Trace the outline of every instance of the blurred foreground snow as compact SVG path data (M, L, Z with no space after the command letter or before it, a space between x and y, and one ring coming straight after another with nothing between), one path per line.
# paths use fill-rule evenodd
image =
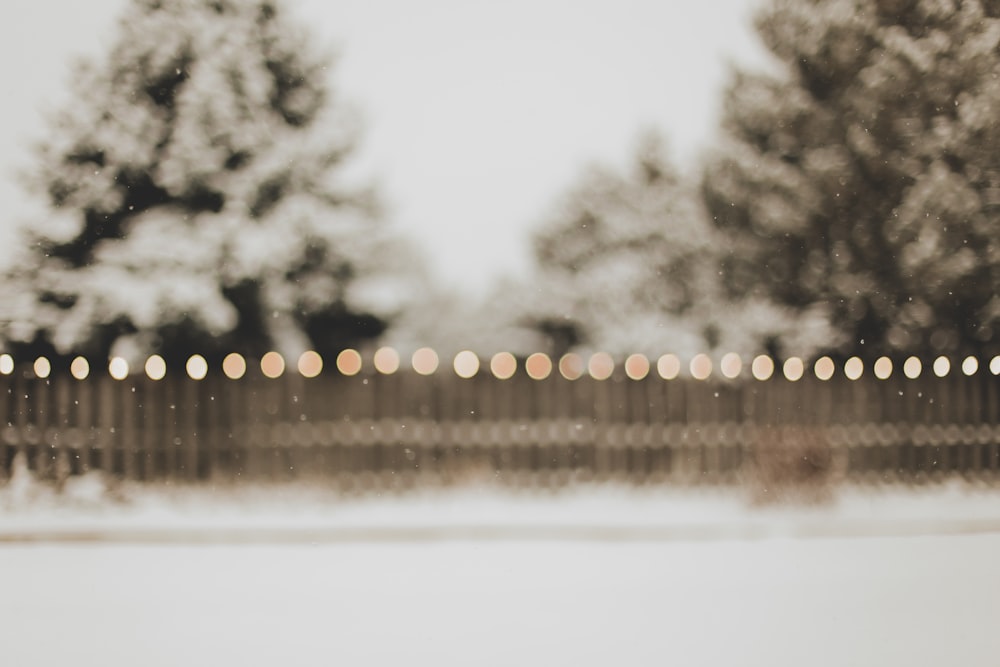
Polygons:
M957 482L919 487L885 486L880 487L840 486L829 503L754 505L741 487L630 486L621 484L578 484L559 489L513 488L490 484L351 495L318 484L173 486L168 484L110 483L95 473L68 479L61 491L37 482L21 469L0 490L0 541L239 542L290 542L401 541L436 539L670 540L832 536L890 536L1000 532L1000 488Z
M840 667L844 665L993 666L1000 655L997 602L1000 597L1000 491L963 485L907 489L843 489L829 506L753 508L740 491L592 486L553 492L517 492L481 487L381 497L346 497L318 487L230 488L109 487L96 477L77 480L62 495L22 477L0 487L0 636L3 664L118 667L205 664L271 667L284 664L455 665L716 665Z

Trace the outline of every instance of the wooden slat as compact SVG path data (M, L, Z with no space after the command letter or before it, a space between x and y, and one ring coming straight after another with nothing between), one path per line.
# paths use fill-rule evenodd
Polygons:
M633 381L618 368L610 379L565 379L557 372L542 380L531 379L521 369L512 379L498 380L484 367L471 379L458 378L449 367L427 377L406 370L384 376L368 368L355 377L342 377L331 365L319 378L304 379L291 368L279 379L267 379L253 363L246 378L232 381L213 371L202 382L189 379L177 368L157 382L138 374L119 382L100 372L80 381L55 368L50 380L37 379L26 367L1 379L4 436L0 444L0 472L8 475L14 453L21 451L38 474L55 478L97 467L119 477L142 479L285 479L322 475L361 475L362 483L410 484L414 475L439 475L453 481L472 471L515 478L523 473L542 483L562 484L572 475L721 483L731 479L761 446L808 447L811 456L829 448L835 474L908 480L947 473L993 478L998 471L998 378L984 368L969 378L956 369L945 378L936 378L928 367L916 381L904 378L899 369L889 380L877 380L869 369L855 382L839 374L823 382L810 372L794 383L777 374L763 383L748 376L736 380L664 380L655 374Z

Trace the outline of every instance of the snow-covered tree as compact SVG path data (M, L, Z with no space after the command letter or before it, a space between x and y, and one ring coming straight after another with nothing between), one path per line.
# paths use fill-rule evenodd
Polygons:
M72 82L72 102L53 119L28 180L48 201L52 213L25 229L27 242L6 282L0 313L0 334L9 344L62 354L157 353L178 359L195 352L213 356L234 350L256 355L272 347L291 354L306 348L330 351L378 335L416 284L410 270L416 263L406 247L389 239L370 190L351 184L345 168L358 127L328 84L331 58L317 49L280 0L132 0L120 22L117 37L103 63L81 63Z
M411 353L419 347L428 346L434 349L444 358L449 358L464 350L470 350L485 359L499 352L509 352L521 358L545 350L549 341L530 318L525 318L525 305L533 294L531 288L519 279L505 278L500 280L484 295L471 296L442 289L431 290L415 300L410 308L396 320L382 339L405 354Z
M726 285L733 296L758 295L796 309L826 305L843 336L842 352L893 353L988 352L1000 341L1000 83L1000 2L989 0L773 0L757 18L757 29L778 61L774 74L736 73L725 101L724 128L729 140L706 170L703 187L708 209L734 249L726 263Z
M719 288L717 261L720 239L706 219L696 188L680 176L666 157L659 137L648 134L640 144L630 173L622 174L603 168L589 169L564 198L551 219L536 232L534 243L537 272L522 317L549 338L550 350L558 354L572 348L607 351L619 355L637 352L655 355L670 351L686 356L709 351L752 353L780 345L800 352L813 349L828 333L812 315L796 319L763 300L727 301Z

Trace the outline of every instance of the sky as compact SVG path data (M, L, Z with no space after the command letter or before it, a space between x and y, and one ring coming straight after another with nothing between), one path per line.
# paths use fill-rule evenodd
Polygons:
M355 167L380 189L389 223L424 249L435 276L444 285L468 293L484 293L498 276L523 276L530 266L530 233L541 224L581 171L592 163L623 167L642 132L652 128L664 133L676 162L693 170L716 133L721 92L731 64L764 67L768 60L748 21L759 0L712 0L702 3L673 3L660 0L348 0L289 0L289 6L338 57L330 82L339 96L358 111L364 123ZM41 213L16 181L16 172L30 162L29 145L43 136L42 114L64 104L71 63L77 57L98 57L111 46L117 17L129 0L5 0L6 18L0 25L0 74L6 102L0 107L0 249L13 243L11 229Z

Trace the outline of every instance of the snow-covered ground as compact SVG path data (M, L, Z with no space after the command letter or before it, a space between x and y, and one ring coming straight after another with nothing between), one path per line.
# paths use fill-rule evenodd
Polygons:
M0 488L0 541L232 542L275 541L287 542L404 541L436 539L552 539L596 541L844 536L901 536L1000 532L1000 487L957 482L919 487L893 486L845 486L837 489L828 502L816 504L779 503L763 505L750 502L750 493L740 487L688 487L579 484L556 490L514 488L485 484L381 494L347 495L319 484L186 486L147 484L109 485L96 475L70 479L61 493L21 472Z
M830 665L1000 665L1000 490L956 485L912 489L842 489L831 504L818 507L750 507L739 490L585 487L558 492L517 492L485 487L350 499L315 487L215 489L124 488L111 495L92 479L60 496L34 484L0 486L0 664L7 665L380 665Z

